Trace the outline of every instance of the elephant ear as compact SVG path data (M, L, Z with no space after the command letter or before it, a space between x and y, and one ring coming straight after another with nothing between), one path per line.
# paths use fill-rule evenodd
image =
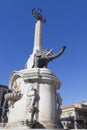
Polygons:
M39 57L47 57L52 55L52 49L48 49L50 50L41 50L36 53L36 56Z
M48 56L49 59L52 60L60 56L60 54L61 56L64 51L66 47L67 46L62 46L60 51L57 53L51 56Z

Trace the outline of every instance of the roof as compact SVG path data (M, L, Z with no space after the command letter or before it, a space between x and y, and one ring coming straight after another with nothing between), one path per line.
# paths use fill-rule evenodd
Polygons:
M7 88L9 87L5 85L1 85L0 83L0 87Z
M62 107L62 111L63 110L76 109L87 109L87 104L79 103L75 103L75 104L68 106L66 106Z

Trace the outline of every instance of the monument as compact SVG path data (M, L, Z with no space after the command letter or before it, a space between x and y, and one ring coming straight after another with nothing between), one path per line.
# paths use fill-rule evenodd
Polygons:
M60 88L61 84L61 83L59 80L51 70L47 68L48 62L49 62L58 57L63 53L66 47L64 45L58 53L54 54L53 54L51 49L49 50L43 50L42 47L42 23L45 23L46 21L47 20L43 18L41 9L35 10L37 9L32 9L32 14L36 20L35 30L34 45L33 51L28 60L23 70L15 71L11 74L9 82L9 88L11 91L11 92L6 94L5 97L5 98L8 103L9 112L7 113L8 119L8 121L5 126L4 129L15 130L19 130L19 129L23 130L27 130L30 128L43 128L48 129L53 128L57 129L58 128L58 124L57 120L58 116L57 110L57 106L58 100L57 102L58 95L56 94L56 90Z

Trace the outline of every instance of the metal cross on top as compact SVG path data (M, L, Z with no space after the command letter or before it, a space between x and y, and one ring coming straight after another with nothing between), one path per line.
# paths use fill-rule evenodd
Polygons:
M44 18L43 17L41 13L42 13L42 9L38 8L36 11L35 7L33 10L32 8L32 14L34 17L35 18L38 20L40 20L44 23L46 23L46 19Z

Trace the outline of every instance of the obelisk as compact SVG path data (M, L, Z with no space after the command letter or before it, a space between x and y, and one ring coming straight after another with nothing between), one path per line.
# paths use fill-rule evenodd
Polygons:
M24 67L28 69L32 68L34 60L34 54L38 51L42 49L42 22L43 18L42 20L42 15L39 14L38 18L37 15L34 13L37 13L34 8L32 11L33 16L34 14L37 20L35 25L35 29L34 42L33 52L30 56L25 66L27 67ZM43 20L43 22L44 22L44 21Z
M34 44L33 53L36 53L37 50L41 50L42 48L42 21L40 20L39 19L36 23L35 27L35 31Z

